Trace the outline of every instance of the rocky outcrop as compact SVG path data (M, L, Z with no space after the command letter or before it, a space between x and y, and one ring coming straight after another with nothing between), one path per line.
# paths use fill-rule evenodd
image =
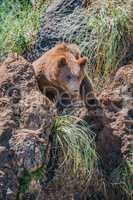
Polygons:
M109 200L124 199L132 199L125 194L127 193L122 193L118 188L112 185L109 179L109 175L118 167L122 159L130 159L130 149L133 144L132 130L133 126L132 125L133 121L132 117L133 97L133 65L123 67L117 72L111 85L98 96L97 100L93 93L88 100L85 107L81 109L80 118L84 119L89 125L91 130L95 132L96 136L96 146L97 152L101 159L100 168L104 173L95 172L95 178L90 182L88 187L84 190L84 188L82 177L78 178L70 177L66 170L62 172L61 169L57 169L55 175L54 179L49 184L43 196L47 199L56 199L63 199L61 200L70 199L79 200L88 199L92 200L99 199ZM117 174L115 174L115 175L117 179ZM103 185L100 183L103 182Z
M53 168L53 160L51 160L51 150L54 146L52 138L52 130L53 120L57 114L55 107L40 91L35 78L33 67L25 60L15 54L8 57L0 67L0 144L0 200L5 200L26 199L30 198L34 199L39 198L39 200L58 198L65 200L65 199L78 198L82 199L83 183L80 178L70 177L66 170L62 171L57 168ZM108 88L101 93L97 99L93 91L88 91L90 88L85 85L85 91L90 94L86 97L82 96L83 100L82 104L76 108L78 110L73 113L86 121L96 136L96 149L101 158L101 162L103 170L109 173L118 165L121 160L121 152L124 158L130 158L130 149L133 144L132 130L133 128L132 110L133 104L133 64L122 68L117 72L113 82ZM86 192L86 195L92 191L100 198L104 195L93 186L93 179L92 184ZM52 175L52 179L46 176L51 176L47 172L47 167L51 165L52 161L52 167L50 172ZM26 186L28 193L22 194ZM59 159L55 157L56 163ZM41 182L36 181L41 178ZM103 176L106 182L108 180ZM73 187L70 186L72 182ZM101 176L101 174L96 176Z
M124 157L128 158L130 154L131 147L133 144L133 66L132 64L130 65L124 66L120 69L119 69L114 78L114 80L110 86L104 91L100 94L99 98L101 102L107 117L113 130L113 134L116 135L121 138L122 143L121 146L121 151Z
M46 97L42 95L39 90L32 66L25 60L23 58L14 54L10 55L0 67L0 133L0 200L5 200L7 199L12 200L16 199L19 187L19 179L23 174L25 170L30 173L36 171L48 162L48 157L45 157L49 144L49 136L51 132L52 125L52 121L56 111L55 111L54 107Z

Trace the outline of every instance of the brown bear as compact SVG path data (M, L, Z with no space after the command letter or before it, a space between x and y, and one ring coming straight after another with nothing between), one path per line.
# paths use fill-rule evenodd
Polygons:
M82 57L81 54L80 50L77 45L73 44L70 44L62 43L57 45L53 48L40 57L40 58L33 62L33 65L37 79L41 91L42 91L46 93L46 89L51 88L55 88L60 94L60 92L64 92L72 96L74 96L79 95L81 88L82 82L85 83L87 82L82 80L87 80L87 78L85 78L85 75L84 68L87 61L87 57ZM92 90L92 86L90 82L89 80L87 89ZM50 89L46 96L47 96L51 99L52 99L51 94L51 89Z

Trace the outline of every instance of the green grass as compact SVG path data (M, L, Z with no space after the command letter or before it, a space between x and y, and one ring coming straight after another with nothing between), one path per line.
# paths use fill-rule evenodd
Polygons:
M19 193L24 193L28 191L28 188L30 183L33 177L36 181L39 181L40 182L44 180L46 174L46 170L45 167L43 167L34 172L28 173L30 172L25 171L23 174L23 175L20 180L19 185L20 183L19 188Z
M83 54L89 57L88 68L88 72L91 76L91 77L95 78L99 77L98 82L99 85L99 79L106 79L110 73L116 71L117 68L125 54L128 48L133 30L133 19L131 16L132 8L130 0L125 1L121 0L117 1L113 0L92 0L88 7L88 11L85 13L83 13L82 22L84 22L88 28L89 32L85 32L81 30L77 38L73 41L80 45L83 50Z
M54 127L53 129L56 136L62 152L63 156L63 161L60 167L64 165L68 168L70 167L70 172L71 170L72 174L77 175L77 176L82 173L85 176L89 176L90 179L95 169L97 161L97 157L95 149L94 134L90 130L86 122L82 121L81 120L80 124L75 124L74 122L75 120L76 119L70 116L60 116L62 117L58 117L55 121Z
M123 57L127 49L129 40L132 30L130 26L130 16L128 8L128 6L120 1L119 3L115 1L111 0L105 0L103 1L98 1L98 2L97 6L96 4L92 5L93 12L95 11L90 19L89 18L88 24L90 25L96 30L97 36L96 48L94 47L96 49L94 57L96 58L96 61L95 66L96 72L100 72L101 73L105 76L109 74L112 70L115 70L117 66Z
M32 5L27 2L28 1L10 0L3 0L0 6L0 21L1 19L0 28L0 59L5 57L8 53L15 52L19 53L17 54L22 54L26 48L27 48L31 45L34 40L39 29L40 23L40 19L42 15L42 11L46 8L45 4L41 6L41 7L37 9L33 9Z
M112 184L115 186L119 186L118 188L125 193L126 193L129 199L133 199L133 147L131 148L130 157L131 155L130 159L125 160L115 169L113 171L111 176L112 180Z

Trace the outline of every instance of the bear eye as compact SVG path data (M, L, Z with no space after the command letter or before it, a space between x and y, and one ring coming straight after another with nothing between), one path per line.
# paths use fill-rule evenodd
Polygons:
M71 75L67 75L67 80L71 80L72 78L72 76Z

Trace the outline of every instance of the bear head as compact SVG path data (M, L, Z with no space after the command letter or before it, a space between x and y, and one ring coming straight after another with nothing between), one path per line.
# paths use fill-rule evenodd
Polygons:
M41 90L48 85L49 85L53 86L57 88L61 88L61 89L69 94L74 95L78 93L79 93L81 83L85 76L84 68L87 61L87 58L81 56L80 50L77 46L77 45L61 43L57 45L53 48L40 57L39 59L33 62L33 65L39 85L39 86Z

